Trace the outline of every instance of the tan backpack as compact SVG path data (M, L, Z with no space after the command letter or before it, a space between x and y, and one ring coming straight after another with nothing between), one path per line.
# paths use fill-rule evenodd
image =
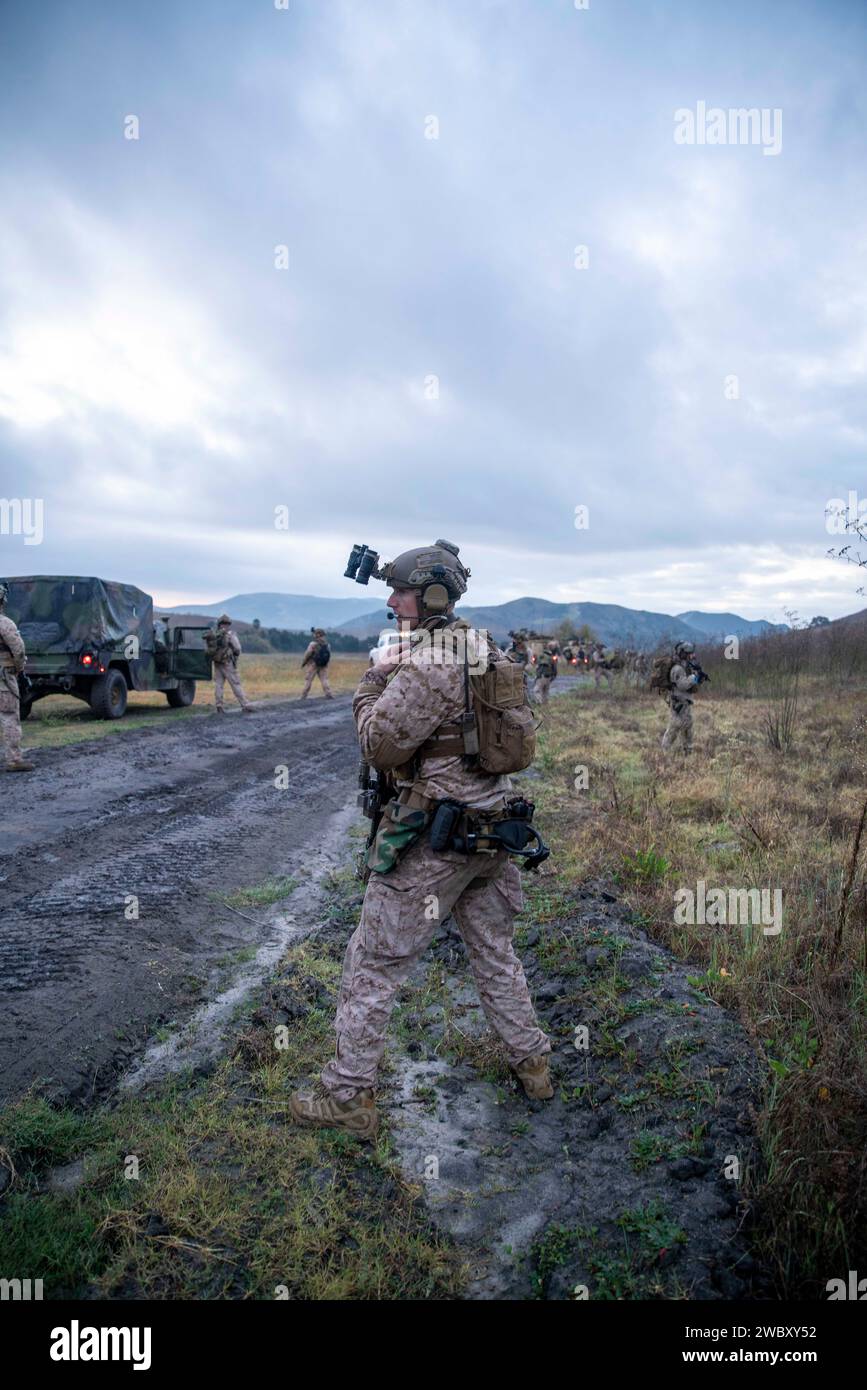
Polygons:
M478 764L481 769L492 774L504 774L520 771L530 766L535 756L536 742L536 726L529 702L522 667L508 660L491 660L489 648L489 665L486 674L469 677L469 682L478 735Z
M459 720L442 725L417 751L417 757L431 754L462 755L467 766L495 775L520 771L532 764L536 746L536 726L528 699L523 667L498 654L498 648L487 638L488 665L484 674L470 675L467 653L464 648L464 690L465 712Z
M671 657L663 655L654 659L648 684L649 689L663 693L671 689L671 671L673 663Z

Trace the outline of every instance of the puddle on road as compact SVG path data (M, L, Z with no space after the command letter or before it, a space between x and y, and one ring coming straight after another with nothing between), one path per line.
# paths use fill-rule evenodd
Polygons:
M322 906L320 884L325 874L345 868L347 856L346 842L349 829L357 821L358 811L354 797L333 815L316 850L305 860L305 880L261 918L260 928L264 938L253 960L241 966L232 984L215 998L197 1009L182 1028L165 1041L151 1043L140 1060L120 1078L119 1088L133 1093L148 1084L218 1057L224 1049L223 1031L237 1009L277 965L288 946L314 933L320 925L319 916Z

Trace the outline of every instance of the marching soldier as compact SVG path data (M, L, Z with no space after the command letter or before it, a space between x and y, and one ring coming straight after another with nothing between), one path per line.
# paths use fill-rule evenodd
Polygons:
M305 684L300 698L307 699L314 677L318 676L324 692L324 697L330 699L334 698L327 676L326 669L331 653L324 628L311 629L313 635L302 660L302 669L306 666Z
M224 683L227 682L241 706L243 713L248 714L254 712L255 706L248 700L237 671L238 658L242 651L241 643L231 626L231 618L226 614L222 614L218 620L216 635L210 632L205 639L207 648L212 658L214 671L215 697L216 712L223 715Z
M604 648L602 643L598 642L594 645L591 655L591 663L593 670L595 688L598 690L603 677L605 678L607 689L611 687L612 674L611 655L607 648Z
M517 813L508 775L485 772L466 753L466 671L463 659L441 661L422 636L468 629L454 616L454 603L465 591L470 572L458 559L458 547L441 539L432 546L416 547L376 571L392 590L387 604L416 639L404 657L368 668L353 697L353 711L364 762L393 778L399 794L387 806L367 858L369 876L360 921L347 947L335 1023L336 1049L313 1090L293 1093L289 1107L297 1124L343 1127L361 1139L373 1139L378 1126L374 1089L395 994L447 915L452 914L464 939L482 1006L528 1096L546 1100L554 1094L547 1068L551 1041L539 1026L522 966L512 946L513 916L524 905L520 877L496 825ZM507 660L491 642L488 660ZM457 825L465 826L465 839L458 838Z
M23 758L21 751L20 694L18 678L24 671L26 656L25 646L15 622L3 612L8 595L7 585L0 584L0 730L5 752L5 771L10 772L33 770L34 764Z
M701 678L691 662L695 651L694 643L680 640L674 647L674 661L669 670L669 684L666 698L670 708L669 721L661 741L661 748L666 751L673 747L679 747L685 755L692 750L693 724L693 694Z
M535 694L536 702L544 705L548 703L551 683L557 677L557 660L556 643L550 642L545 644L538 658L536 666Z

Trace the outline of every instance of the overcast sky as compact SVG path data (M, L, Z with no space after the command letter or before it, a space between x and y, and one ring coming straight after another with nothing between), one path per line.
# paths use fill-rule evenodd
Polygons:
M702 2L685 0L485 0L150 0L145 4L4 0L0 13L0 497L43 500L44 539L0 534L0 573L93 573L139 584L165 605L265 590L359 597L342 574L350 544L364 540L386 555L445 535L474 571L467 601L495 603L527 594L676 612L696 608L783 620L785 610L834 616L865 607L856 569L827 557L826 502L867 496L867 159L867 6L861 0ZM757 144L679 144L675 112L706 107L765 109L777 135ZM577 506L589 508L589 526L575 528Z

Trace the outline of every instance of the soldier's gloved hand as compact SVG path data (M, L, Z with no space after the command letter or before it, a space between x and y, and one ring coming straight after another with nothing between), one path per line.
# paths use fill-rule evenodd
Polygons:
M383 665L379 665L369 668L362 677L362 683L365 683L382 688L384 688L389 674L391 670L396 669L396 663L389 663L387 666Z

